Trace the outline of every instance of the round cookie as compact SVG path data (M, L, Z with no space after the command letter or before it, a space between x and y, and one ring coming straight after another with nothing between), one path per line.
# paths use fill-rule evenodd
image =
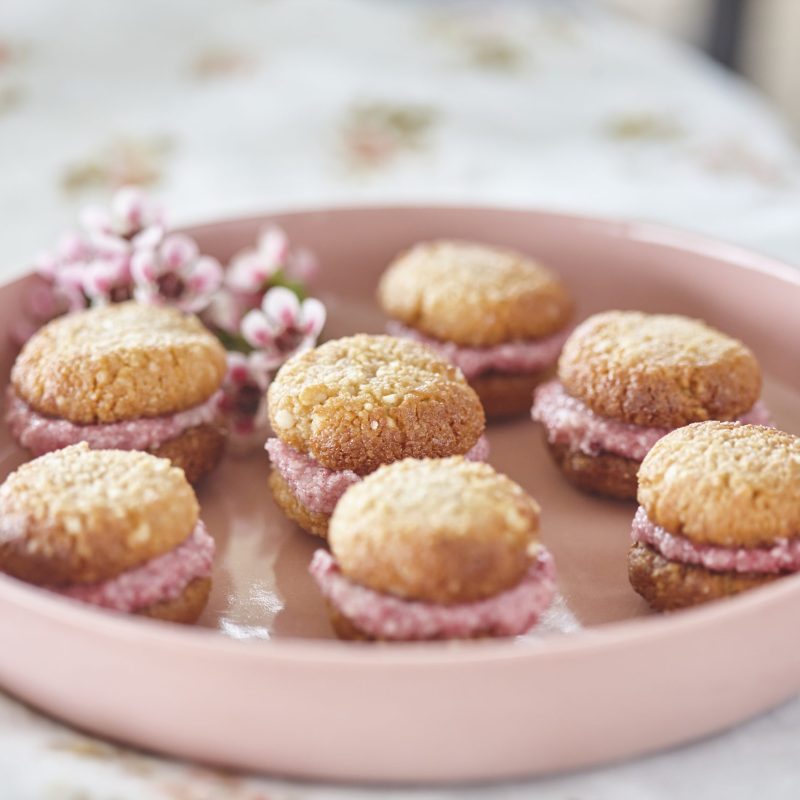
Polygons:
M325 467L338 471L350 469L360 475L368 474L384 464L406 457L433 457L463 454L470 450L484 431L485 417L477 396L457 369L420 344L391 337L362 334L328 342L291 359L282 366L268 390L270 423L278 438L299 452L308 454Z
M759 586L800 569L800 438L768 427L711 421L696 423L673 431L658 441L644 459L639 471L638 510L633 523L633 543L628 556L629 579L634 589L656 610L673 610L724 597Z
M730 547L754 547L769 546L778 538L792 539L800 536L800 437L771 428L727 422L706 422L693 424L672 432L658 441L645 458L639 471L638 500L652 522L671 532L685 536L698 543Z
M746 346L699 321L676 315L648 314L631 311L610 311L592 316L577 327L565 344L558 365L559 378L569 393L584 402L595 414L635 425L670 428L708 419L733 419L751 409L759 397L761 386L760 368L753 354Z
M493 596L517 584L531 565L539 528L539 505L516 484L485 464L455 459L406 460L381 468L346 492L333 514L329 530L329 543L343 573L350 579L377 592L434 603L469 602Z
M385 466L348 488L333 513L329 527L330 552L317 550L309 568L325 600L334 629L340 638L377 641L400 641L480 638L487 636L516 636L530 629L550 605L556 590L553 559L539 540L539 506L515 483L485 464L452 456L446 459L407 459Z
M0 570L12 576L91 604L170 621L193 622L206 604L211 585L210 572L214 545L198 516L198 502L183 472L168 461L140 451L93 450L83 443L49 453L20 467L0 486Z
M87 445L81 444L50 453L20 466L0 487L0 563L3 571L25 581L39 585L101 582L175 548L188 537L198 522L199 508L196 497L181 471L166 461L141 452L90 450Z
M521 254L507 249L459 241L432 241L418 244L394 260L381 279L378 289L378 301L389 316L432 337L461 345L487 347L513 340L542 338L563 329L572 314L572 302L564 286L554 274L535 261Z
M226 373L226 357L222 346L197 318L172 309L127 302L92 309L53 320L37 332L24 346L12 370L11 378L16 393L37 412L81 424L108 423L175 413L203 403L219 388Z

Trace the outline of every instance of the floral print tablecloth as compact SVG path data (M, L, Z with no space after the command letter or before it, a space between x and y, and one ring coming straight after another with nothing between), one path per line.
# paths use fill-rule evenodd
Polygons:
M800 264L800 158L790 139L760 98L700 56L605 14L589 2L414 2L410 0L139 0L135 2L28 0L0 8L0 279L20 275L89 200L106 200L114 188L130 182L150 188L186 222L255 211L344 203L423 201L535 206L658 220L716 235ZM315 786L236 776L152 757L87 738L0 695L0 799L129 800L196 800L373 796L374 791ZM491 788L416 791L415 798L458 795L592 799L703 797L797 797L800 748L800 702L794 702L722 737L645 760L577 775Z

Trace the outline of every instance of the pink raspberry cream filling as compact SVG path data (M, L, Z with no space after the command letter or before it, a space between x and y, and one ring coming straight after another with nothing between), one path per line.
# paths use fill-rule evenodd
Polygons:
M747 548L732 548L695 543L683 536L671 533L651 521L644 508L640 506L633 519L631 535L633 541L649 545L668 560L684 564L700 566L716 572L759 573L769 574L800 571L800 536L794 539L778 538L771 547Z
M122 612L133 612L160 602L173 600L179 597L192 579L208 577L211 573L215 544L203 522L199 521L191 535L182 543L168 552L103 582L92 584L75 584L65 587L51 587L53 591L83 602Z
M292 492L303 505L312 512L327 514L332 513L341 497L348 488L361 480L361 476L350 470L336 471L323 466L312 457L297 451L276 438L269 438L265 446L271 462L289 486ZM482 434L475 445L465 454L465 458L476 461L485 461L489 454L489 442Z
M115 423L93 424L77 424L68 420L45 416L37 412L29 405L9 386L7 392L6 421L13 436L22 446L37 456L85 441L93 449L147 450L154 448L196 426L212 423L218 416L222 391L217 392L202 404L174 414L155 417L142 417Z
M534 402L531 414L533 419L545 427L549 443L569 446L571 450L594 456L606 452L637 461L641 461L658 440L670 432L669 428L641 426L622 422L595 414L585 403L567 393L560 381L554 380L539 387L534 394ZM766 406L758 400L750 410L738 419L744 424L770 425L770 416Z
M416 330L396 321L390 321L386 327L387 333L393 336L415 340L429 346L444 358L461 369L466 378L470 379L491 371L515 374L528 374L552 367L556 362L569 333L567 329L539 339L519 340L488 347L471 347L431 338Z
M556 591L555 568L552 556L544 547L539 547L538 556L518 585L493 597L479 601L446 605L405 599L375 591L351 581L342 573L331 553L320 549L315 552L309 569L325 598L345 617L367 635L386 640L406 641L451 638L467 638L477 633L496 636L516 636L531 629L552 601Z

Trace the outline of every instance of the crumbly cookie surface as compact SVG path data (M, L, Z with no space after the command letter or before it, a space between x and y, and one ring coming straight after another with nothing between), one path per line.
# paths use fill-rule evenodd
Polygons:
M733 419L749 410L758 399L761 389L761 372L754 355L744 344L696 320L676 315L653 315L630 311L609 311L592 316L579 325L566 342L559 361L558 375L568 392L581 400L597 414L637 425L673 428L692 422L710 419Z
M517 584L532 563L538 543L539 506L520 486L487 465L457 457L445 459L405 460L381 468L345 493L331 517L328 540L343 573L351 580L372 589L405 598L440 603L466 602L490 597Z
M435 338L472 346L490 346L517 339L533 339L547 336L563 328L571 317L573 306L566 288L552 272L525 255L506 249L459 241L434 241L421 243L399 256L389 267L381 279L378 290L379 302L388 315Z
M774 574L763 574L728 572L714 572L699 566L688 565L668 560L648 545L637 543L630 548L628 555L628 570L630 582L635 591L643 597L653 609L660 611L672 611L727 597L768 583L781 576Z
M474 445L483 431L485 420L480 401L459 370L421 344L391 337L361 334L328 342L289 360L279 371L269 388L268 397L271 426L279 439L300 452L309 454L324 466L334 470L350 469L361 475L374 471L379 465L408 457L439 457L464 454Z
M658 441L642 462L639 472L638 500L651 521L673 534L683 535L695 542L731 547L767 546L779 538L794 538L800 536L800 437L771 428L737 423L711 421L690 425L672 432Z
M225 351L217 340L196 317L170 309L129 302L96 308L54 320L39 331L26 343L12 370L12 381L17 394L37 412L83 424L116 422L136 418L170 414L201 404L220 388L226 369Z
M199 507L195 496L182 471L165 460L137 451L93 451L84 443L53 452L23 465L8 477L0 489L0 564L5 572L32 583L49 586L103 581L164 553L184 541L193 531L198 519Z

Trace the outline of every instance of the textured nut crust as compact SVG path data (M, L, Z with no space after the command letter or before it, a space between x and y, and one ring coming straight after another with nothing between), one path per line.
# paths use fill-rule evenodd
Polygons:
M498 418L530 413L533 392L536 387L553 377L555 369L551 368L532 373L522 374L491 372L473 378L469 382L478 395L488 418Z
M272 428L281 440L300 452L309 454L324 466L334 470L350 469L362 475L373 471L382 464L408 457L437 457L464 454L476 443L485 426L485 416L479 400L458 369L442 359L425 346L409 340L363 334L328 342L289 360L279 371L268 392L269 411Z
M277 470L271 468L268 481L274 500L288 518L309 533L327 539L330 515L311 511L294 495L289 486Z
M643 460L639 473L638 500L652 521L672 533L683 535L695 542L726 546L752 547L770 545L778 537L792 538L800 536L800 437L770 428L736 423L704 422L676 430L659 440Z
M546 442L550 453L566 478L575 486L583 491L621 500L632 500L636 498L637 488L637 472L640 462L610 453L601 453L593 457L578 451L571 450L568 446Z
M152 451L153 455L171 460L173 465L182 468L188 481L193 484L213 470L223 455L225 444L225 435L221 429L213 425L206 424L193 427L186 430L178 436L168 440Z
M170 550L190 536L198 520L199 507L193 491L181 470L172 466L169 461L138 451L93 451L83 442L43 456L25 464L9 476L0 488L0 570L37 585L58 585L104 581Z
M568 392L581 400L599 415L639 425L673 428L692 422L710 419L733 419L750 409L759 397L761 386L760 368L752 352L741 343L696 320L674 315L652 315L627 311L611 311L592 316L577 327L565 344L559 361L558 375Z
M388 315L435 338L472 346L489 346L516 339L532 339L547 336L563 328L572 314L573 304L564 286L552 272L524 255L505 249L459 241L436 241L421 243L397 257L384 274L378 288L378 301Z
M456 457L447 459L405 460L383 467L346 491L332 514L328 539L341 570L350 580L378 591L405 598L440 603L467 602L493 596L518 584L531 563L536 546L539 523L539 505L510 479L495 472L489 465Z
M116 422L135 418L171 414L203 403L219 388L226 372L225 352L215 337L195 317L170 309L142 305L133 302L107 306L56 319L41 329L26 343L13 368L11 378L17 393L37 412L83 424Z
M635 591L643 597L651 607L658 611L671 611L730 596L769 583L781 575L727 572L713 572L699 566L683 564L667 560L652 548L642 543L636 543L630 549L628 555L628 569L630 582Z
M210 577L192 579L181 595L173 600L160 602L139 610L136 614L159 620L184 624L192 624L197 621L206 606L211 589L212 582Z

